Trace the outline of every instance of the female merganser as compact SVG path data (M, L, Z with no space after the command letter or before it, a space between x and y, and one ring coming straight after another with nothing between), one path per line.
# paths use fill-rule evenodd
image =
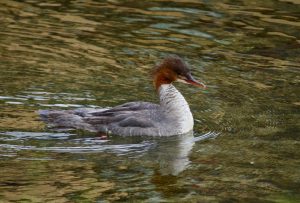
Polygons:
M189 69L182 59L177 56L172 56L164 59L162 63L158 65L154 72L153 77L154 86L159 95L160 104L156 104L148 102L131 102L111 108L99 109L82 108L74 110L64 110L60 111L52 110L44 110L40 111L41 118L49 124L49 126L58 129L62 128L67 129L82 129L90 131L127 136L147 135L150 136L168 136L189 133L193 128L194 122L193 117L188 104L182 95L171 83L177 81L194 85L199 87L206 88L204 84L195 80L192 76Z

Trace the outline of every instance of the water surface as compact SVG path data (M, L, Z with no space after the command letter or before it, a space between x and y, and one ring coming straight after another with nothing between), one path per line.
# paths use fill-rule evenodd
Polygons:
M300 172L299 108L300 28L300 2L296 0L240 1L225 0L219 1L169 0L141 1L126 0L96 1L50 1L46 3L36 0L17 1L11 0L0 0L0 7L0 164L0 202L111 202L115 201L176 202L300 202ZM82 132L59 133L48 130L38 117L36 111L40 109L66 109L82 107L105 107L138 100L158 102L153 90L150 72L160 59L171 54L177 54L183 57L190 65L196 78L203 80L208 86L206 91L180 84L175 84L183 93L189 103L195 119L194 134L163 139L110 137L106 140L92 133ZM209 132L213 132L206 136L194 139ZM213 137L219 134L215 139L201 139Z

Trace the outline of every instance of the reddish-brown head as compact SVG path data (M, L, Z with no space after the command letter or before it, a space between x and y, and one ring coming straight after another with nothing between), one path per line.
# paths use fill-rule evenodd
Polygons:
M177 81L185 83L194 85L205 89L207 87L202 83L197 81L192 77L191 72L187 65L180 57L176 56L172 56L164 59L162 63L157 67L154 73L154 83L156 90L163 84L169 84L175 81Z

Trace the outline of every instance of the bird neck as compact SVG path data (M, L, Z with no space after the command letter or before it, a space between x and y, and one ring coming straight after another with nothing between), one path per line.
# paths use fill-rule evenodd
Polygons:
M179 91L171 84L164 84L159 87L159 91L160 105L162 109L164 114L168 119L172 125L176 125L177 129L178 129L177 134L183 134L188 132L192 130L193 128L194 122L193 117L188 104L185 99Z
M156 91L159 92L160 87L163 85L169 85L176 80L176 75L170 69L162 67L163 68L160 68L155 72L153 81Z
M159 87L159 92L160 104L166 115L168 117L172 118L172 119L177 121L181 124L192 126L193 126L193 117L190 110L189 106L187 102L180 92L171 84L164 84Z

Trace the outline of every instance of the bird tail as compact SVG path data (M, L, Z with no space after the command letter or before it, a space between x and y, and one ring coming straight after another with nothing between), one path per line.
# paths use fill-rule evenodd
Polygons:
M93 127L89 124L84 121L83 117L84 116L75 112L77 111L69 110L39 110L38 114L39 113L41 120L47 123L47 127L54 130L59 130L59 131L63 130L82 129L92 131L94 131Z

